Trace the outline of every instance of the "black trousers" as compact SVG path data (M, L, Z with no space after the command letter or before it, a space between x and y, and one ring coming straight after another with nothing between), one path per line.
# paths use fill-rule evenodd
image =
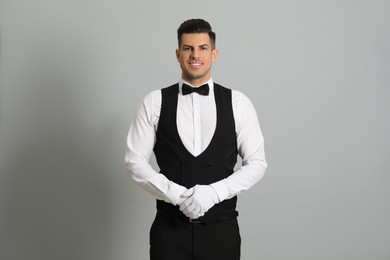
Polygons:
M150 231L150 260L240 260L240 251L241 241L237 218L227 220L208 224L196 224L188 222L184 220L176 220L168 216L157 214Z

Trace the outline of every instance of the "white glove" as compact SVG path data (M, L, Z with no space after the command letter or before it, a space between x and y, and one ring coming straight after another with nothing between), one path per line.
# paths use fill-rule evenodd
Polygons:
M176 205L181 206L185 200L186 200L191 197L191 196L194 192L194 187L193 187L189 189L186 189L180 196L178 200Z
M188 197L182 202L180 206L180 210L188 217L192 219L196 219L202 216L212 207L216 204L220 202L217 194L215 190L209 185L197 185L182 194L182 197Z

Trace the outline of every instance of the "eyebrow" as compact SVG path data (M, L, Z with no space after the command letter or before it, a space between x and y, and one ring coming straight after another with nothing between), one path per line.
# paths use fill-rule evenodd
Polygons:
M188 44L183 44L183 48L186 47L194 48L192 47L195 47ZM201 44L203 45L199 45L198 47L211 47L207 44Z

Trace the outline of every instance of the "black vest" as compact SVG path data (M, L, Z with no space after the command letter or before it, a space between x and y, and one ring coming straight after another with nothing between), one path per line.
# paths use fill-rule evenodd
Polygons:
M179 88L178 84L162 89L162 101L161 110L158 127L156 143L154 149L155 156L161 172L170 180L187 188L191 188L197 184L207 185L216 182L225 178L232 174L238 155L236 138L235 125L232 106L231 90L214 83L214 92L216 105L217 117L216 129L209 145L202 153L195 157L186 149L180 138L177 128L176 120ZM215 205L201 219L205 222L210 222L217 219L221 216L235 211L237 198L236 196ZM180 211L178 206L174 206L161 200L157 200L157 210L174 217L182 217L185 215Z

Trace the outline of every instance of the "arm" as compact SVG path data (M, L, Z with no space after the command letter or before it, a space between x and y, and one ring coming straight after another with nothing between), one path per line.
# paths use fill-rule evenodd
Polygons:
M161 92L157 91L146 96L138 109L136 116L131 124L126 143L125 166L126 172L139 186L147 191L155 197L156 199L163 200L174 205L180 204L183 200L180 196L188 189L171 181L162 174L155 171L149 163L149 161L156 139L156 127L158 118L154 114L156 103L161 104Z
M242 159L242 166L231 175L228 177L211 185L218 195L220 202L227 199L231 198L240 193L251 188L254 185L263 177L267 166L264 150L264 141L258 120L256 111L252 103L246 96L239 92L233 92L233 106L236 123L237 141L239 155Z

